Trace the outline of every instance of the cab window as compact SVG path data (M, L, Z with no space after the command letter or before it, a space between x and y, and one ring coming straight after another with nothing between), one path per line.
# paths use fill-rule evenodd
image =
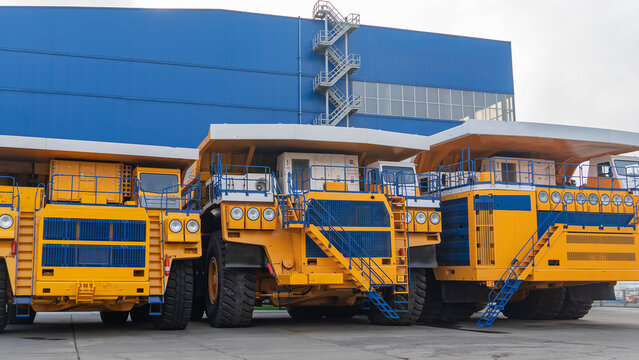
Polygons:
M165 192L170 193L175 193L179 191L179 187L178 176L173 174L165 174L145 173L140 174L141 189L145 192L156 193L161 193Z
M604 162L597 164L597 177L612 177L611 168L610 162Z
M394 183L398 181L402 184L415 184L415 175L414 171L411 167L391 166L383 166L383 174L384 181L390 183Z
M615 160L616 169L619 176L635 177L639 177L639 161L621 160Z

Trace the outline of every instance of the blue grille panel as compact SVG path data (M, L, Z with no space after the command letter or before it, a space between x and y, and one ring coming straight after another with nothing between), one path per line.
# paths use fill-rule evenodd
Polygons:
M312 207L315 202L319 203L322 207L328 211L337 222L343 227L390 227L390 216L384 203L376 201L352 201L330 200L323 200L311 199L308 206ZM330 219L317 219L313 212L309 212L309 223L320 226Z
M145 246L122 246L100 245L71 245L45 244L43 247L42 266L51 267L145 267Z
M556 217L555 224L563 224L581 226L596 226L629 227L634 214L599 213L577 212L565 212L560 214ZM554 224L549 223L546 219L552 214L548 211L537 211L537 217L538 229L540 236L546 233L549 227ZM539 224L544 225L539 228Z
M144 242L146 238L146 222L137 220L116 220L94 219L45 218L44 223L43 236L44 240L76 240L99 241L113 241Z
M468 198L463 198L441 202L442 224L441 243L436 246L436 257L439 266L470 266L469 249L468 206ZM482 209L487 210L493 206L491 202L480 203L475 202L476 209Z
M349 241L346 235L340 237L328 231L322 231L323 235L327 237L330 242L346 257L352 256L355 257L391 257L391 236L390 232L382 231L347 231L339 233L346 233L360 246L354 246L354 254L349 254L347 248L344 243L344 240ZM327 256L315 243L314 241L307 236L306 239L306 257L314 257L318 258Z

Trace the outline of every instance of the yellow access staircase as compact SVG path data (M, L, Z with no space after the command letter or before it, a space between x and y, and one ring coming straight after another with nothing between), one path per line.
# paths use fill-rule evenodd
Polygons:
M149 282L150 290L149 295L156 296L164 296L164 279L163 274L164 270L163 265L163 256L161 226L161 212L157 210L148 210L149 221L149 257L148 261L149 265Z
M33 285L33 271L36 253L34 248L35 240L35 214L33 210L21 210L19 214L18 225L18 233L16 251L16 267L15 296L20 297L31 297Z

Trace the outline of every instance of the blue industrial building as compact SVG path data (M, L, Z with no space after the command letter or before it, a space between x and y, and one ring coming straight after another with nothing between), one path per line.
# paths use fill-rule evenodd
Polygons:
M514 121L513 84L510 42L498 41L362 25L354 22L335 40L323 45L318 43L318 33L326 27L328 37L335 32L336 24L320 19L305 19L221 10L163 10L108 8L38 7L2 7L0 11L0 64L0 134L186 147L196 147L207 132L211 123L320 123L338 126L352 126L429 135L457 125L466 119ZM358 101L349 104L347 116L331 123L320 114L336 110L337 99L328 95L331 89L339 89L336 94ZM339 58L355 60L335 84L318 85L318 73L338 68Z

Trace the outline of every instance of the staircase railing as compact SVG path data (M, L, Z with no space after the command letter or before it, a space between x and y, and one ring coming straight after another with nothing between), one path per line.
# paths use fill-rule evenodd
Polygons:
M5 204L6 203L0 203L0 207L9 207L13 212L14 208L20 209L20 200L19 187L14 177L10 176L0 176L0 179L6 179L10 180L11 184L11 190L0 190L0 195L5 194L9 194L10 202Z
M349 258L349 270L354 265L360 270L362 275L369 281L369 291L375 287L388 286L393 286L393 279L377 264L361 245L352 238L326 208L318 201L309 201L307 204L307 212L311 212L306 217L306 227L309 227L311 218L325 221L320 221L320 224L313 224L328 232L327 238L330 245L336 247L341 253ZM354 257L357 261L353 261Z

